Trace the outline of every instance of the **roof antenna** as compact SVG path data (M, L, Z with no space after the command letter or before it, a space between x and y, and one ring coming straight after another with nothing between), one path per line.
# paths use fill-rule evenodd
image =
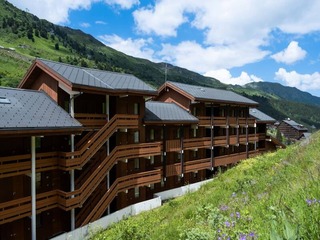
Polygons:
M165 82L167 82L167 79L168 67L166 62L165 67Z

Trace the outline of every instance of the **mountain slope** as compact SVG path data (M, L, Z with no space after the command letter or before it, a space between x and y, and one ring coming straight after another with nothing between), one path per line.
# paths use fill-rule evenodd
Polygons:
M191 84L232 90L256 100L261 104L261 110L281 121L284 116L292 118L309 127L313 125L320 127L320 119L314 114L320 111L320 98L315 97L295 89L290 89L279 84L265 83L250 84L244 87L227 85L213 78L205 77L204 76L186 69L164 63L156 63L143 59L132 57L106 46L90 35L67 27L62 27L40 19L33 15L18 9L8 2L4 0L0 0L0 85L16 87L34 58L39 57L81 66L113 71L129 73L136 76L154 87L158 87L164 83L165 79L165 67L168 69L167 80ZM307 104L308 109L307 113L302 111L306 107L296 102ZM281 101L285 101L286 108L280 107ZM310 106L310 104L316 105L318 106Z
M255 83L250 83L245 85L245 88L259 90L270 94L275 95L283 99L285 99L289 101L297 102L314 105L320 106L320 98L312 95L309 93L300 91L297 88L284 86L278 83L264 82L253 82Z
M170 201L166 203L161 207L124 220L112 226L107 230L96 235L91 239L190 239L194 240L215 239L320 239L319 225L320 207L320 197L319 188L320 176L319 172L320 166L319 156L320 134L319 132L312 136L310 140L299 145L293 145L284 150L280 150L275 153L270 153L251 159L246 160L223 173L219 173L212 182L208 183L198 191Z

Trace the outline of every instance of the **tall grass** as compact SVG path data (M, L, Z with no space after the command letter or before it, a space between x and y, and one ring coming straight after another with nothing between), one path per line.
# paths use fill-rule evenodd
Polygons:
M219 175L211 182L204 186L197 192L188 194L183 197L170 201L159 208L122 221L113 225L108 229L95 235L93 239L214 239L320 239L320 156L319 152L320 142L320 133L316 133L308 143L294 145L284 150L268 154L244 161L235 167Z

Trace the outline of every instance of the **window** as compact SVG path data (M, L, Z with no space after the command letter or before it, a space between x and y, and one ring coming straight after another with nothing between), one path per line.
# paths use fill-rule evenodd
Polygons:
M165 183L163 179L161 179L161 187L164 187L165 185Z
M195 107L194 106L192 114L195 116L197 116L197 108Z
M134 167L135 169L139 169L140 167L140 163L139 158L135 158L134 161Z
M40 149L41 147L41 138L40 137L36 137L35 139L36 143L35 142L36 146L36 149Z
M39 189L41 186L41 173L36 173L36 189Z
M140 194L139 187L135 187L134 190L134 192L135 198L139 198L140 196Z
M154 156L150 156L150 164L153 165L154 165Z
M197 130L199 130L195 127L194 129L193 127L193 137L196 138L197 136Z
M164 132L163 129L161 129L160 134L160 139L162 140L164 136Z
M134 143L139 143L139 132L137 131L135 132L134 133Z
M137 115L139 114L139 103L134 103L134 114Z
M154 129L150 129L150 140L154 140Z
M181 134L180 133L180 129L179 127L176 131L176 138L180 138Z
M154 184L150 184L150 189L153 190L154 190Z
M198 149L194 149L193 153L193 157L195 160L198 156Z

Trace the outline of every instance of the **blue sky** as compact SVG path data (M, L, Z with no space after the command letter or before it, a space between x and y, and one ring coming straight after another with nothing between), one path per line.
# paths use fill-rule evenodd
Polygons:
M260 81L278 82L287 86L292 86L320 97L320 0L271 0L267 1L245 0L158 0L154 1L138 0L27 0L8 0L19 8L57 24L81 30L92 35L105 44L129 55L148 59L155 62L167 62L199 73L208 76L214 77L225 83L242 85L249 82Z

